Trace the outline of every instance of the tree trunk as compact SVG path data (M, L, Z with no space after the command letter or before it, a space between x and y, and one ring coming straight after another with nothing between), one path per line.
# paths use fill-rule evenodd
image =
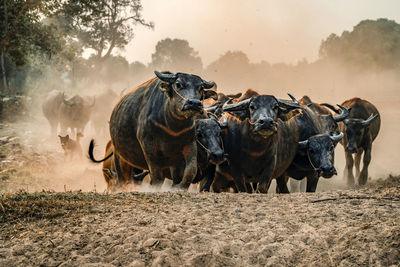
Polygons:
M4 93L8 92L7 91L7 82L5 66L4 61L4 50L1 51L1 56L0 60L2 76L3 86Z

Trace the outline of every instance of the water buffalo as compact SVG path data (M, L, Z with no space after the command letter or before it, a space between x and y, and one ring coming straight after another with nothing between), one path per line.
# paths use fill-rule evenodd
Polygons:
M84 129L90 118L92 108L95 104L95 98L93 97L91 101L78 95L76 95L67 100L62 94L62 102L59 109L59 120L61 129L61 133L65 133L69 127L73 132L75 129L75 133L79 132L83 133Z
M62 92L56 91L58 90L54 90L50 92L49 92L45 100L43 101L42 106L42 111L49 123L51 128L50 133L51 136L55 137L56 135L59 122L59 109L62 102L63 95Z
M155 71L156 77L140 86L123 97L113 110L110 121L110 132L115 151L115 163L119 157L131 165L141 169L150 171L151 184L162 184L164 179L164 171L169 172L175 186L179 184L187 189L197 172L197 149L195 131L195 117L204 112L201 100L216 96L216 92L212 89L216 83L204 81L200 76L183 73L162 73ZM117 175L121 175L121 171L116 164Z
M135 184L140 184L142 180L149 172L144 172L131 166L119 158L118 164L121 170L122 175L118 176L116 172L114 157L114 148L111 140L106 144L105 158L102 160L96 160L93 155L94 145L94 140L91 140L89 147L89 157L93 162L98 163L103 162L102 170L107 186L107 191L114 192L117 190L122 189L128 184L132 182Z
M368 169L371 159L372 144L379 132L381 122L379 113L376 107L366 100L358 98L353 98L345 101L342 105L349 109L350 113L347 119L345 119L341 125L341 130L344 132L345 136L341 143L344 147L345 151L346 165L344 171L344 176L350 186L354 185L353 164L355 165L356 172L356 176L358 179L358 184L362 185L366 184L368 176ZM360 173L360 165L361 157L364 152L363 161L363 167ZM352 154L356 154L354 160Z
M96 102L92 110L91 117L91 123L93 127L96 134L102 136L106 134L106 129L108 125L107 121L109 120L112 110L117 101L119 97L113 90L109 89L100 94L96 95Z
M215 115L211 113L207 113L208 119L200 119L196 120L196 136L198 155L197 153L198 170L195 178L191 183L196 183L200 182L200 191L210 191L210 186L214 178L216 166L227 160L224 150L222 138L222 130L227 127L226 121L226 117L224 117L223 121L219 121Z
M227 126L223 138L225 151L228 155L228 161L218 166L212 187L215 192L215 185L221 184L221 181L234 181L237 191L242 192L253 192L250 183L268 184L271 177L280 177L289 165L295 155L297 149L298 141L297 129L295 120L291 119L285 122L279 119L281 115L300 107L300 105L286 101L281 100L269 95L259 95L231 104L225 104L223 108L225 112L227 112L233 115L228 117ZM286 183L282 183L280 179L278 182L284 192L283 187L286 187Z
M329 178L337 174L334 164L334 149L337 144L343 137L343 133L337 133L337 122L344 120L348 116L349 112L345 107L339 105L340 109L337 116L332 116L330 111L318 104L314 103L310 106L311 100L307 97L303 97L301 101L297 101L293 96L290 96L295 103L307 103L302 105L302 112L297 118L300 138L299 147L295 157L286 172L288 176L297 180L307 179L306 192L315 192L320 177Z

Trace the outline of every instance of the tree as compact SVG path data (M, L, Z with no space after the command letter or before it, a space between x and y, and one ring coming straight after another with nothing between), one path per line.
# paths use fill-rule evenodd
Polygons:
M197 52L189 45L188 41L180 39L172 39L168 38L162 40L157 43L155 53L152 54L152 59L151 66L156 69L161 70L177 71L186 72L198 73L202 71L202 61Z
M395 21L386 19L380 19L376 20L365 20L356 25L351 32L345 30L340 37L335 34L331 34L327 39L322 41L319 52L321 59L329 59L338 60L345 63L362 67L384 69L400 68L400 24L397 24Z
M152 22L146 22L141 16L142 6L140 0L68 0L64 5L61 13L65 30L68 31L81 41L84 48L89 48L94 50L96 60L101 63L111 55L112 51L116 48L124 48L134 36L133 31L133 26L139 24L151 28L155 27Z
M54 25L42 23L43 17L52 15L59 6L57 0L2 0L0 6L0 65L2 77L2 84L3 92L8 89L8 79L11 75L6 73L6 58L18 67L23 65L27 62L30 55L36 53L41 53L50 56L60 49L62 44Z

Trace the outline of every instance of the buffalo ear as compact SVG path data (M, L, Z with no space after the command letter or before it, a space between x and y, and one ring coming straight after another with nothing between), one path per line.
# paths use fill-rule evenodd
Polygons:
M243 110L229 111L225 111L242 121L248 118L250 118L250 115L247 109Z
M159 86L160 91L161 91L167 95L169 97L173 96L172 95L170 84L166 82L161 82Z
M213 98L211 99L217 100L218 98L217 92L213 90L204 90L204 99Z

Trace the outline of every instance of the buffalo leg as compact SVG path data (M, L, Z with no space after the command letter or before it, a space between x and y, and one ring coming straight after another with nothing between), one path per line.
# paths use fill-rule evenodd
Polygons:
M205 171L205 173L204 177L200 182L200 192L204 192L203 191L209 192L210 191L210 187L214 179L216 167L215 165L210 164Z
M358 180L359 185L365 185L367 181L368 175L368 167L370 163L371 159L371 147L369 147L366 149L365 150L363 158L363 167Z
M355 173L355 177L358 178L359 178L360 174L360 163L363 150L361 149L359 149L356 154L354 159Z
M188 154L185 160L186 165L184 169L182 183L181 181L180 185L182 188L188 189L191 183L194 179L196 177L197 171L197 148L195 144L193 144L191 149L190 149Z
M185 166L183 165L184 166L179 165L179 166L170 167L171 178L173 182L172 186L175 187L179 185L182 181L182 178Z
M308 176L307 175L307 179L306 192L314 192L316 191L319 179L318 175L314 175L316 174Z
M285 173L277 178L276 179L277 184L276 188L276 192L279 193L289 193L289 191L287 187L287 181Z
M353 167L353 162L354 162L352 154L348 152L345 152L346 164L344 171L344 176L347 181L347 185L349 186L353 186L354 184Z

